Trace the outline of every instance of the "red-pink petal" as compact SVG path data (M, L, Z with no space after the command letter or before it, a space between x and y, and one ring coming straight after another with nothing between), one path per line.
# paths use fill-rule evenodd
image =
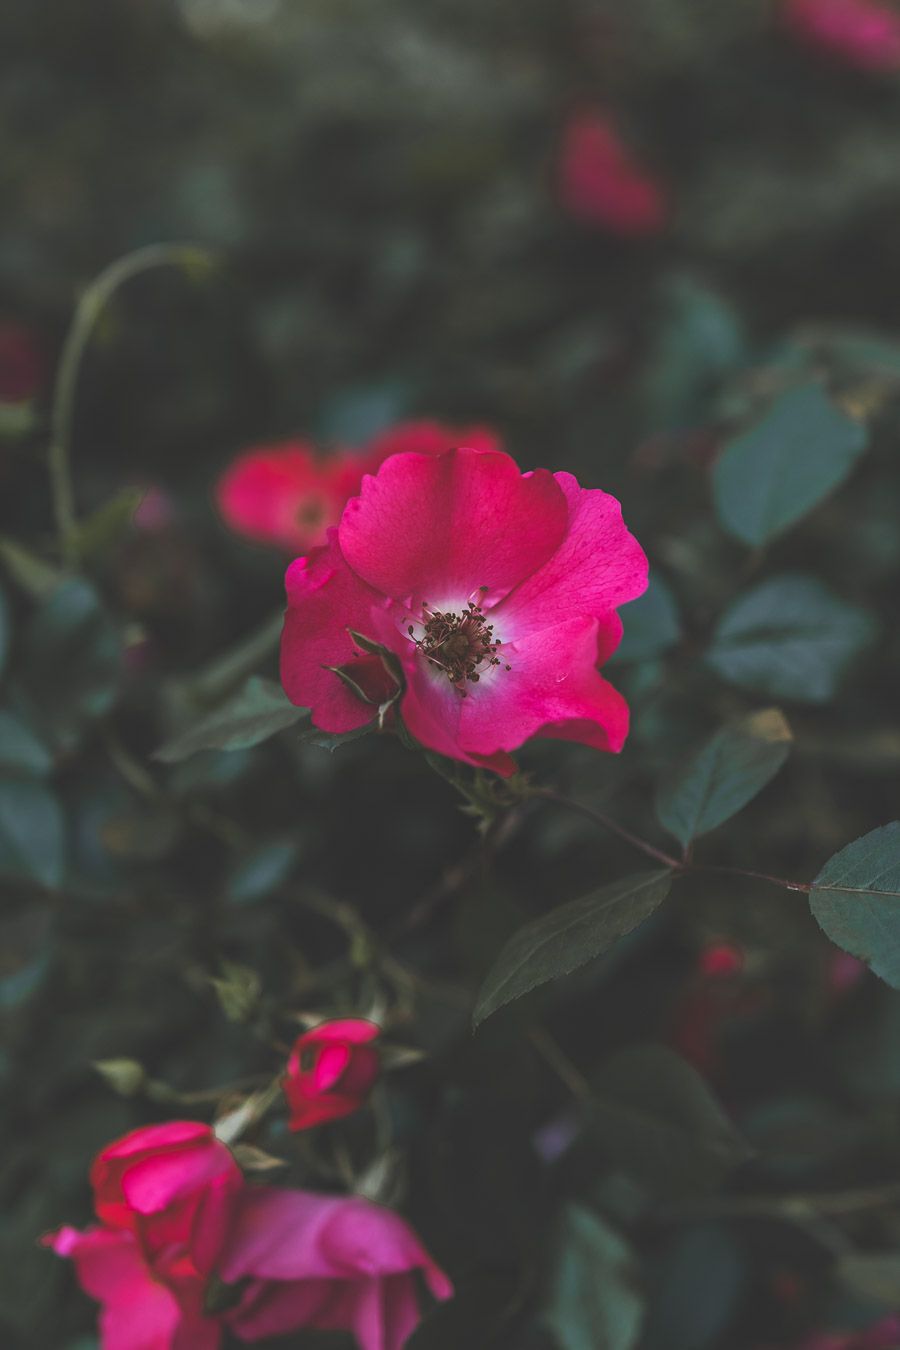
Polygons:
M564 132L559 160L559 192L561 203L572 215L588 224L598 225L624 236L646 236L660 232L667 224L670 212L668 194L660 181L641 165L626 145L609 115L597 112L586 112L571 118Z
M281 646L281 680L288 698L298 706L311 708L314 725L333 734L355 730L374 720L379 699L390 697L392 685L377 655L361 661L348 629L369 633L373 630L372 611L387 603L352 572L343 559L335 531L330 531L328 544L291 564L286 574L287 608ZM373 704L364 703L330 668L353 662L359 665L353 676L370 680Z
M566 535L551 558L510 593L491 615L505 642L514 640L554 624L580 617L594 617L610 625L610 612L645 592L648 580L648 563L643 549L624 524L618 499L598 489L582 489L571 474L561 472L554 475L569 506ZM615 630L615 622L605 630L609 635Z
M368 585L399 600L414 596L437 605L451 601L457 608L484 586L490 604L539 567L551 556L564 537L568 516L564 495L545 469L524 475L505 453L461 448L436 457L414 454L395 455L384 462L377 475L364 478L360 495L347 503L339 528L340 548L348 564Z
M335 1042L345 1042L351 1044L365 1044L378 1038L381 1033L381 1027L371 1020L358 1018L332 1019L319 1024L303 1035L300 1039L304 1044Z

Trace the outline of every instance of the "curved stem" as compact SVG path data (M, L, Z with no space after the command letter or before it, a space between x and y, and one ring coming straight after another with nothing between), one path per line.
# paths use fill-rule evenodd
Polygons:
M54 386L51 413L51 438L48 457L55 523L64 562L71 567L77 562L76 515L71 465L71 444L78 379L82 361L98 319L116 290L136 275L160 266L210 267L210 256L198 246L186 243L169 243L148 246L133 252L111 264L90 284L77 304L72 323L64 341Z

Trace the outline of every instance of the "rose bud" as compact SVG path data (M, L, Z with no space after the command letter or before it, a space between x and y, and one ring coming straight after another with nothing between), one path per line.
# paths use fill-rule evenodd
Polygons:
M373 1022L362 1019L340 1019L323 1023L298 1037L289 1059L282 1086L290 1111L289 1128L294 1131L304 1130L352 1114L363 1105L379 1075L380 1063L378 1054L371 1044L380 1035L380 1028Z

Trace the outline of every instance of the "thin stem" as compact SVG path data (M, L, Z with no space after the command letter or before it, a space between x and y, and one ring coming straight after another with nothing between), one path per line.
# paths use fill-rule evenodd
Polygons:
M589 1083L547 1030L539 1025L533 1025L529 1031L529 1039L534 1047L576 1099L581 1102L589 1101L592 1095Z
M659 1215L662 1220L682 1220L686 1218L725 1217L773 1218L802 1223L818 1216L839 1216L872 1211L900 1204L900 1181L877 1186L852 1188L840 1191L799 1193L769 1196L726 1196L699 1202L695 1205L663 1209Z
M718 865L698 865L691 863L683 870L701 873L731 875L763 880L788 890L797 892L810 893L812 889L811 883L794 881L771 874L742 868Z
M587 806L548 789L536 791L533 795L552 801L573 811L603 828L608 829L633 846L671 869L678 871L686 870L685 862L666 853L628 830L606 815Z
M71 462L71 445L78 379L83 358L98 320L115 291L134 276L160 266L210 266L210 256L194 244L170 243L149 246L135 251L112 263L89 285L77 305L72 323L64 341L54 386L51 413L51 437L48 456L54 515L61 553L67 566L73 567L77 561L76 513Z

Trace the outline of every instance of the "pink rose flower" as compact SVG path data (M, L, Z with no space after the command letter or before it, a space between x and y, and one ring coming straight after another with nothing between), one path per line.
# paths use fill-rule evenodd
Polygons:
M354 1334L362 1350L399 1350L420 1319L416 1272L437 1299L450 1297L453 1288L404 1219L360 1197L329 1197L306 1192L246 1187L233 1159L202 1124L175 1122L129 1135L102 1152L92 1171L101 1223L81 1232L68 1226L45 1236L42 1243L74 1263L81 1287L101 1304L99 1323L102 1350L219 1350L226 1325L247 1342L304 1328L345 1330ZM214 1211L216 1224L200 1237L197 1231ZM209 1211L204 1200L216 1196Z
M802 43L859 70L874 72L900 70L900 13L889 5L875 0L782 0L780 19L786 30Z
M378 1054L371 1044L380 1034L380 1028L373 1022L362 1019L342 1019L323 1023L298 1037L288 1061L286 1074L281 1083L290 1109L289 1129L299 1131L352 1114L364 1103L379 1075L380 1063Z
M562 205L569 213L586 224L600 226L616 234L631 237L655 235L666 227L670 214L668 194L661 182L637 161L622 139L611 117L601 112L586 111L571 118L564 130L558 166L559 197Z
M286 575L288 604L281 650L281 680L292 703L311 708L315 726L337 734L368 725L396 687L378 654L361 650L351 631L380 645L395 656L405 684L399 706L406 728L421 744L445 756L509 775L516 767L509 753L534 736L574 740L603 750L620 751L628 731L628 704L596 669L617 648L623 628L615 609L645 591L648 560L622 521L619 503L603 491L582 489L570 473L525 472L503 451L461 448L437 456L402 454L391 456L350 501L326 545L293 562Z
M500 448L499 438L485 428L456 429L429 420L398 424L379 435L359 451L340 451L330 455L319 454L311 444L300 440L253 448L236 459L221 477L216 488L217 507L226 523L236 532L249 539L296 554L323 543L328 528L337 523L347 499L358 491L364 472L375 472L386 457L399 451L413 450L433 455L463 443L483 448Z

